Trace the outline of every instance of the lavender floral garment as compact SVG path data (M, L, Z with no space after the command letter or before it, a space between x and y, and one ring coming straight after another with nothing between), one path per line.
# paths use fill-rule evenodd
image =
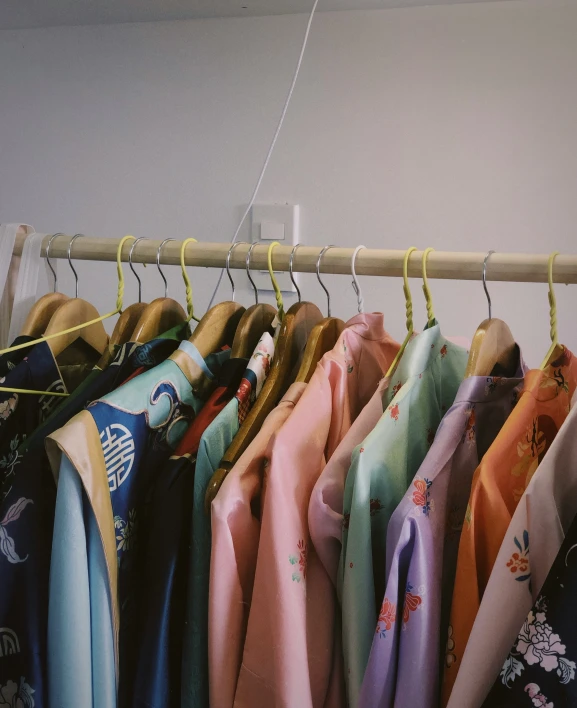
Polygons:
M387 528L389 521L428 452L436 431L445 413L452 405L465 371L468 356L466 350L451 343L442 336L439 325L435 323L409 342L387 389L383 401L384 412L375 428L354 451L345 483L343 537L340 570L342 587L343 650L349 707L357 708L361 686L369 657L380 605L386 587L385 566Z
M405 495L390 519L387 531L386 570L387 584L361 692L359 705L366 708L392 706L418 708L431 708L438 704L440 643L445 636L450 608L460 535L475 469L512 410L523 381L524 366L520 364L515 378L471 377L461 383L453 405L443 418L431 447Z

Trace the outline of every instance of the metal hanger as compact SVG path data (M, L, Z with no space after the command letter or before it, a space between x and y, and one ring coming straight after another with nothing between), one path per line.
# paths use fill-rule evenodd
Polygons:
M54 278L53 292L56 293L57 291L57 284L58 280L57 278L57 274L50 260L49 255L50 249L52 242L56 237L60 236L64 236L65 234L61 232L54 234L50 237L46 249L46 262L52 273Z
M245 264L247 276L253 288L255 296L255 303L259 305L258 290L254 282L250 273L250 259L252 254L252 250L258 245L258 242L254 242L249 248L247 252Z
M351 265L352 281L352 286L357 297L357 305L358 313L364 313L364 300L362 294L361 288L355 270L355 264L357 255L360 250L366 249L365 245L360 245L355 248L352 257Z
M135 240L130 249L128 257L129 266L135 277L138 283L138 303L142 303L142 284L140 278L135 270L132 260L133 251L138 243L143 240L149 240L145 237L140 237Z
M491 320L492 318L492 307L491 298L487 287L486 278L487 263L491 255L496 252L493 250L489 250L484 259L483 265L482 280L484 291L487 299L488 307L488 319Z
M161 251L164 245L168 242L177 240L173 238L165 238L160 244L157 250L156 259L156 265L164 284L165 291L164 292L164 297L168 299L168 285L167 280L160 266Z
M289 275L292 283L297 293L299 304L301 301L301 293L299 288L295 280L293 272L293 262L296 251L301 245L297 243L293 248L290 255L289 262Z
M233 243L229 249L227 254L226 261L226 269L227 275L232 287L232 292L231 301L235 302L235 285L232 276L230 272L230 259L233 251L236 246L241 245L248 245L248 242L240 241L236 241L238 242Z
M330 294L328 290L322 281L320 274L320 267L322 258L325 252L331 248L336 247L333 245L328 245L323 247L319 254L316 264L316 273L318 281L322 288L325 292L327 297L327 316L331 318L330 298Z

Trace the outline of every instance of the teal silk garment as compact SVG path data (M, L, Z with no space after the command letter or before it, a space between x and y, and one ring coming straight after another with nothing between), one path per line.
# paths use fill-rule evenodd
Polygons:
M208 623L211 544L211 520L205 509L205 496L211 478L257 397L268 374L274 350L274 342L270 334L265 333L261 338L247 366L237 392L202 435L197 456L194 480L191 543L189 561L185 631L183 644L181 708L207 708L209 704L208 649Z
M435 324L410 340L383 397L383 414L376 427L353 452L345 487L344 505L343 542L338 582L342 603L344 660L349 706L355 708L358 704L359 694L377 624L378 609L385 591L386 539L388 522L429 450L438 427L445 413L452 405L466 368L468 352L442 337L439 325Z

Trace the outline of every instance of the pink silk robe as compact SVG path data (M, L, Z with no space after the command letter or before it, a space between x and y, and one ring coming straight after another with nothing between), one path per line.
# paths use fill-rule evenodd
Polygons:
M252 504L259 508L263 480L267 463L267 447L272 436L288 418L306 387L305 383L293 383L279 404L268 416L258 434L225 479L212 505L211 513L212 539L209 603L209 697L211 708L232 708L241 664L254 580L260 533L260 519L253 514Z
M318 708L344 705L344 688L341 661L323 629L335 622L334 602L327 601L334 588L310 541L308 525L308 508L312 490L324 466L373 394L378 383L391 364L399 346L383 329L383 318L381 314L358 315L350 320L333 350L323 357L294 411L271 442L255 578L242 664L234 704L236 708Z

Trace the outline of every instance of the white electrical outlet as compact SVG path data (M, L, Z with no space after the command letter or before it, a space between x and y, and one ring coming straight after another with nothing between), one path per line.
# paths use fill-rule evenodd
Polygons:
M251 212L251 241L266 245L278 240L282 245L294 245L298 244L299 222L299 205L275 204L273 205L253 205ZM252 270L251 273L258 290L272 290L270 278L267 270ZM288 272L274 272L282 292L296 292L292 283Z

